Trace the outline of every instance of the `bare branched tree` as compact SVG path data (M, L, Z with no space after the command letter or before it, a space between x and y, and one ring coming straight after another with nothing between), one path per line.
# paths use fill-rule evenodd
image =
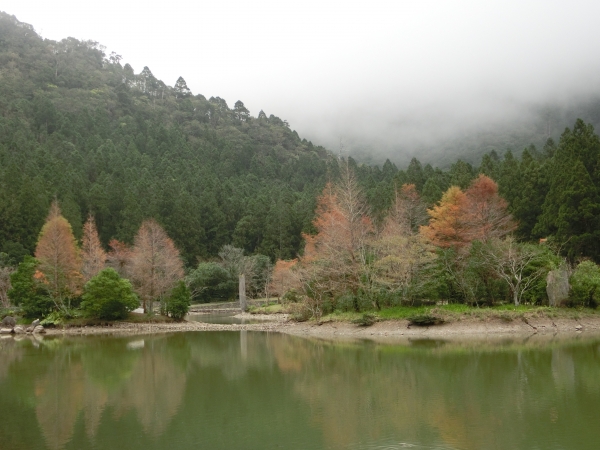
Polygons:
M414 184L404 184L401 188L395 190L394 202L390 210L384 226L390 228L398 228L406 234L417 234L419 231L419 227L425 224L428 218L427 209L425 204L418 193Z
M534 263L539 262L542 252L538 247L530 244L518 244L513 237L508 237L502 240L497 238L490 241L486 246L482 247L481 255L484 261L494 273L508 284L512 292L514 305L518 306L521 302L524 294L533 287L535 282L548 271L547 268Z
M169 293L174 286L184 275L183 264L178 250L161 226L155 220L151 219L143 222L135 238L131 258L131 273L136 290L141 299L145 314L153 311L153 302L157 300L162 301Z
M110 250L107 255L107 265L117 271L121 277L130 277L132 250L128 245L113 238L109 243Z
M88 219L84 225L83 229L82 246L81 250L82 266L81 272L85 283L100 272L104 267L106 262L107 256L101 244L93 216L89 215Z

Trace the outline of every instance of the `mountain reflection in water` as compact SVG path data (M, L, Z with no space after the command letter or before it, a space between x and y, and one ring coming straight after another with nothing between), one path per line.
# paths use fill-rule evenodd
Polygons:
M597 407L600 403L600 339L458 342L417 340L385 345L358 341L330 342L276 334L244 332L203 332L135 337L95 337L0 340L0 446L4 449L160 449L225 448L354 449L395 448L494 449L597 449Z

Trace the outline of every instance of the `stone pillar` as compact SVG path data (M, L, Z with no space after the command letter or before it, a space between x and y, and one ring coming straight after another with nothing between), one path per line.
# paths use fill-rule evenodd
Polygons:
M242 312L246 312L248 309L246 299L245 280L245 276L246 275L242 274L239 277L239 293L240 307L242 311Z

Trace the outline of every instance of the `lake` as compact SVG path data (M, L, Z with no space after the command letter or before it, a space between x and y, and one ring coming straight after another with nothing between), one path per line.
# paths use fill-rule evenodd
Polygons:
M239 332L193 332L151 336L0 339L0 448L4 450L59 449L415 449L600 449L600 338L490 340L457 342L418 340L381 344L370 341L323 341L270 333Z

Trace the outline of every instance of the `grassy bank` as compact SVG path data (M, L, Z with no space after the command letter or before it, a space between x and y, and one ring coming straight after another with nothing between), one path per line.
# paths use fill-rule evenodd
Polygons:
M409 306L399 306L387 308L377 311L370 312L378 321L393 320L406 320L416 316L422 316L426 315L440 318L445 322L453 322L465 319L478 319L485 320L498 319L508 322L533 318L564 319L572 319L576 320L586 317L600 317L600 310L585 308L559 308L544 306L521 305L517 307L513 305L502 305L487 307L476 307L460 304L450 304L448 305L426 306L413 307ZM349 312L336 312L323 316L322 320L341 321L358 321L365 313Z
M466 319L479 319L483 321L497 319L507 322L532 318L565 319L576 320L589 317L600 317L600 309L580 308L560 308L544 306L522 305L517 307L507 304L503 305L475 307L463 304L446 304L448 305L424 306L398 306L381 309L380 311L355 312L351 311L344 312L338 311L323 315L321 319L322 322L357 322L366 314L372 315L377 321L400 320L407 320L417 316L431 316L440 318L445 322L454 322ZM271 304L259 307L251 307L250 312L254 314L264 314L291 313L294 308L293 304L286 305L276 304Z

